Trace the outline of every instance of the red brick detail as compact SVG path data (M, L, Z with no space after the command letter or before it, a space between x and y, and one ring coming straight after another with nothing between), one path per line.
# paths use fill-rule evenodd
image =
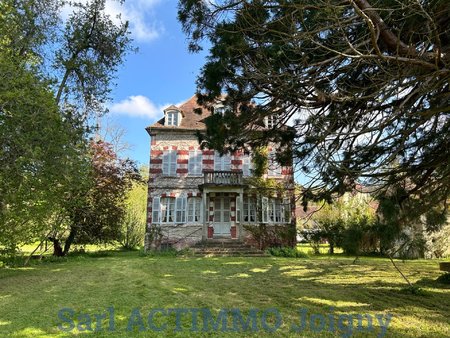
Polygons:
M177 150L177 146L172 146L172 150Z
M151 145L156 145L156 139L153 137L151 137Z
M187 195L188 197L192 197L193 195L190 191Z
M195 147L191 146L189 146L189 150L195 150Z
M186 168L179 168L175 171L177 172L175 173L186 174L188 173L188 169Z
M214 211L214 207L210 206L209 209L209 211Z
M177 159L177 164L188 164L188 159Z
M210 215L209 217L209 221L212 222L214 221L214 215Z
M202 163L205 165L211 164L212 165L214 164L214 160L203 159Z
M150 168L149 173L152 174L157 174L162 173L162 169L158 168Z
M151 153L151 157L156 157L161 156L163 155L163 151L157 150L152 150Z
M203 150L203 155L214 155L215 151L214 153L214 150Z
M230 230L231 236L233 238L237 238L237 228L234 226L232 226Z
M163 198L167 197L167 194L166 193L162 193L160 197Z
M171 192L170 195L170 197L176 197L175 194L176 193Z
M233 206L229 209L232 211L236 211L236 207L234 206Z
M163 150L168 150L169 148L169 146L165 146L164 145Z
M214 230L215 229L211 226L209 226L208 229L208 238L213 238Z
M233 165L242 165L242 160L232 160L231 163Z
M163 160L160 158L151 158L151 164L162 164Z
M177 154L180 155L189 155L189 151L187 150L177 150Z
M197 197L201 197L202 196L201 192L197 192Z
M234 222L236 221L235 216L231 216L230 219L233 223Z
M230 171L235 172L240 172L243 170L239 169L233 169Z
M148 213L151 213L152 211L152 207L148 207L147 210Z

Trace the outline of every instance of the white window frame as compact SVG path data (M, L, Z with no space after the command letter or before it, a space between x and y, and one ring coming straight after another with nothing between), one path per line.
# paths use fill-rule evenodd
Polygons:
M261 201L262 219L262 223L268 223L268 211L269 199L266 197L262 197Z
M231 171L231 155L230 157L227 153L222 156L216 151L214 155L214 170L217 171Z
M244 196L243 207L243 222L252 224L253 223L257 223L258 221L257 208L257 199L253 197L249 196Z
M178 197L153 197L152 216L152 223L163 224L177 224L186 223L186 197L182 196Z
M179 112L174 110L172 111L168 111L166 114L166 125L169 126L179 126L180 119L179 116Z
M202 166L203 154L201 150L192 150L194 151L189 151L188 170L188 174L194 176L200 176L202 173Z
M291 203L289 198L284 198L283 201L281 213L282 221L282 223L290 223L291 221Z
M153 197L152 206L152 223L159 224L160 222L160 197Z
M194 197L189 197L187 200L187 212L186 210L187 218L187 222L188 224L197 223L201 223L203 222L202 211L202 200L200 197L196 197L192 196ZM198 218L197 220L195 219Z
M179 224L182 223L186 223L186 197L182 196L178 197L177 196L175 203L175 223Z
M253 166L252 156L245 154L242 158L242 168L243 176L245 177L252 176Z
M278 116L274 114L273 115L269 115L264 118L266 128L271 129L277 126L278 122Z
M160 223L165 224L171 223L175 223L175 212L176 198L174 197L161 197L160 200L160 212L161 214L160 219Z
M282 167L276 160L276 155L275 151L272 150L269 154L268 161L268 176L274 176L278 177L282 175Z
M163 175L166 176L176 176L177 164L177 151L175 150L167 150L163 152L163 161L162 165Z

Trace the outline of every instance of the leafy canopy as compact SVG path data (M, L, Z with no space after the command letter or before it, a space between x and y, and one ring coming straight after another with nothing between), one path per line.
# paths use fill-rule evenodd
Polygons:
M280 147L278 155L281 162L294 158L298 173L311 179L303 195L305 199L330 199L333 194L351 190L357 182L378 187L380 192L395 184L406 185L406 198L414 196L424 204L434 205L445 202L450 193L450 118L449 90L450 68L450 2L443 0L412 1L408 0L310 0L241 1L237 0L208 1L198 0L179 0L179 18L190 41L190 50L199 51L205 39L211 45L208 58L198 79L199 102L210 106L217 96L227 93L227 105L235 109L222 117L217 115L207 120L208 130L205 140L209 146L224 151L237 148L263 146L271 142L292 146L292 155L289 147ZM261 129L265 117L276 116L277 124L268 130ZM293 128L280 128L287 123Z

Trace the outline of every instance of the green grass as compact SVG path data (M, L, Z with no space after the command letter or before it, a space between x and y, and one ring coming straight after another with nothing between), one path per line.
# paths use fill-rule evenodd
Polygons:
M297 244L297 250L308 255L314 255L314 251L311 245L307 243L299 243L301 244ZM319 252L321 255L324 254L329 254L329 245L327 244L320 244L319 248ZM334 254L342 254L343 252L342 248L337 247L335 248L334 249Z
M280 258L209 258L144 256L136 252L111 252L107 254L73 256L64 260L39 264L26 268L0 269L0 337L69 337L75 334L87 337L153 337L160 336L183 337L192 336L291 337L342 337L350 328L343 326L340 331L315 333L309 330L296 333L291 331L291 324L298 322L298 310L305 307L309 314L326 314L327 326L330 315L337 321L338 315L375 314L393 315L385 337L450 337L450 286L434 282L440 274L437 261L397 261L399 266L415 285L420 286L423 291L415 295L403 290L405 283L386 259L372 258L361 258L356 265L352 265L353 257L318 256L310 259ZM175 314L170 314L166 320L158 314L155 321L157 325L167 323L166 331L127 332L126 327L133 309L137 307L147 328L147 316L152 309L187 308L208 308L215 318L221 308L239 308L245 317L252 308L262 309L276 308L282 316L282 326L274 333L262 331L254 333L190 332L192 315L183 315L181 322L181 332L176 332ZM95 328L94 314L108 314L108 307L114 307L115 332L78 332L76 328L68 334L58 329L58 311L63 308L73 308L77 316L83 313L91 316ZM357 332L355 323L352 337L377 337L381 328L375 319L373 332ZM100 322L105 329L109 323L106 319ZM202 321L200 316L198 327L202 329ZM269 315L268 324L273 322Z

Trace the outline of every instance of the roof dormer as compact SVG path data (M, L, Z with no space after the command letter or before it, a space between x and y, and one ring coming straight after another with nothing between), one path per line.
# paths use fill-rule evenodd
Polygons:
M172 105L164 109L165 119L164 125L167 126L180 126L182 118L183 117L181 111L178 107Z
M231 111L231 107L227 105L223 105L225 104L221 101L218 101L213 107L213 108L212 112L215 114L219 114L223 116L224 116L226 112Z

